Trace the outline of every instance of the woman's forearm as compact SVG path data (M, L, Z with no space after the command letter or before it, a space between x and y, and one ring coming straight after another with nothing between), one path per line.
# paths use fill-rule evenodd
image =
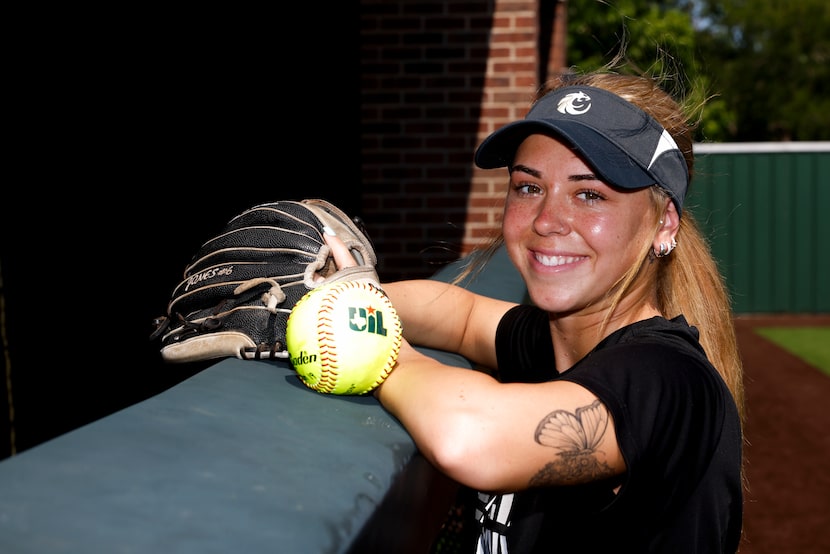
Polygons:
M404 335L409 342L421 346L456 352L460 349L469 315L474 303L473 295L465 289L439 281L427 280L410 280L382 284L383 288L395 307L402 322Z

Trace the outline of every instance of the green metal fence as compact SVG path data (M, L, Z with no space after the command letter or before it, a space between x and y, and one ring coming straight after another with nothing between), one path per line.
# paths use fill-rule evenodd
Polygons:
M736 314L765 314L788 313L819 314L830 312L830 178L830 142L696 144L696 174L686 203L709 238L713 252L725 277L733 298L733 306Z

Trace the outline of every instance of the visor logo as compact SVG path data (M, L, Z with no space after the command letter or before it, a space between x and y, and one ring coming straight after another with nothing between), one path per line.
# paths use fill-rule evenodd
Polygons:
M567 94L558 102L557 111L563 114L574 115L580 115L586 113L591 107L591 100L589 96L583 92L581 92Z

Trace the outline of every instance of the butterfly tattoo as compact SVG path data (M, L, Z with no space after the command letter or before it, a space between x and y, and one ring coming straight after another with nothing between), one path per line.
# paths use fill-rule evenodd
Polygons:
M605 406L598 399L591 404L579 408L573 413L563 410L553 411L541 420L535 432L535 441L540 444L558 450L559 455L556 461L548 464L531 480L531 485L540 485L567 482L583 482L607 475L612 471L609 466L595 457L596 450L607 428L609 415Z

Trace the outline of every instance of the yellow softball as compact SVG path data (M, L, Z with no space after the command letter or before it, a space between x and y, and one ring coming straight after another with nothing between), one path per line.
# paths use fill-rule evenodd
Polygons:
M368 393L382 383L393 369L401 346L402 326L399 317L390 300L382 290L363 281L343 281L320 286L306 293L294 306L286 324L286 344L292 365L306 386L318 392L342 395L358 395Z

